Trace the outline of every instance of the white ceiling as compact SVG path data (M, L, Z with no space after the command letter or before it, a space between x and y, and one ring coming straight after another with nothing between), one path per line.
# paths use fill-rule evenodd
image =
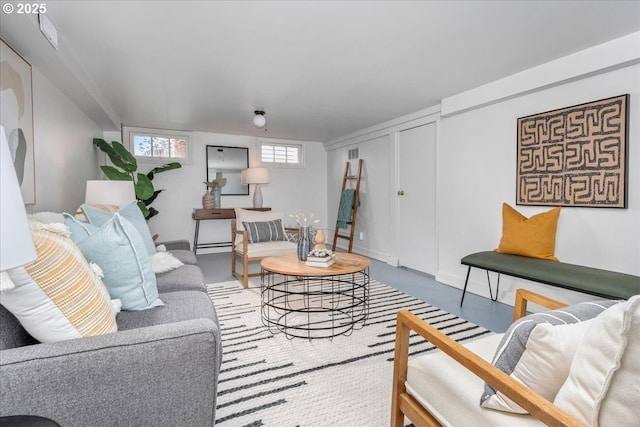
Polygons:
M441 99L603 42L640 30L640 1L317 1L48 1L47 14L58 29L61 46L57 52L65 67L78 77L113 119L134 126L324 141L438 104ZM252 126L253 109L266 110L267 131ZM1 35L20 44L20 26L9 26ZM31 45L23 41L23 48L29 51Z

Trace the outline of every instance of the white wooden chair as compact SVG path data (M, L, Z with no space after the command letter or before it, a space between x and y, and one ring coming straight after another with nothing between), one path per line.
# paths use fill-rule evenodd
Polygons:
M280 220L282 225L282 234L286 235L286 231L293 231L299 233L299 229L284 228L284 213L276 211L255 211L237 208L235 209L236 219L231 221L231 239L232 245L231 270L233 275L240 280L246 289L248 286L248 278L251 277L259 276L261 272L249 273L249 263L255 261L259 261L264 258L270 256L282 255L288 253L295 252L297 248L297 243L287 240L262 240L256 243L252 243L248 232L243 223L256 223ZM242 272L236 271L238 260L242 260Z

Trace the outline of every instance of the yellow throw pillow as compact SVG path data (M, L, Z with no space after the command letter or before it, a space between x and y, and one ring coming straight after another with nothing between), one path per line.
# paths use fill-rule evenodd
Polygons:
M555 241L558 219L560 212L560 207L527 218L506 203L503 203L503 227L502 236L499 246L495 251L501 253L511 254L557 261L559 260L554 256L555 246Z
M0 294L0 303L15 316L26 330L40 342L50 342L113 333L117 331L115 316L111 309L109 300L100 292L99 286L104 286L76 245L68 236L68 229L62 224L32 224L32 234L38 257L34 262L8 271L8 275L15 287Z

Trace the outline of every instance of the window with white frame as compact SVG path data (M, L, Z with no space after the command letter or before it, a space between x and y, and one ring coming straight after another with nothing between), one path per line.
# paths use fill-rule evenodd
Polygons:
M282 166L299 167L303 166L303 154L302 145L298 144L290 144L275 142L259 142L260 154L260 161L262 165L269 166Z
M186 133L173 131L138 128L128 128L125 133L128 135L129 143L129 149L135 157L140 160L152 162L163 163L174 161L186 162L189 158L189 137Z

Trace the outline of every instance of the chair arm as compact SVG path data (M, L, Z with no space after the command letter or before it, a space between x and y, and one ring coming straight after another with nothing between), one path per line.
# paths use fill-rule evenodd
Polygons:
M567 306L567 304L558 301L537 293L524 289L517 289L514 308L514 321L518 320L526 315L527 302L531 302L540 305L551 310L553 310Z
M242 236L243 253L246 253L247 249L248 241L248 234L246 230L241 230L237 228L237 223L236 219L231 219L231 226L232 234L231 238L232 246L232 251L234 251L236 246L236 239L238 236Z
M221 349L220 333L216 324L210 319L196 319L186 321L122 331L113 334L49 343L38 344L0 351L0 415L29 414L50 418L64 426L111 425L213 425Z
M423 337L464 367L518 404L536 418L550 426L584 426L582 424L541 396L512 378L449 337L415 315L406 310L400 310L397 315L397 320L394 363L392 414L392 426L394 426L394 414L398 414L400 403L399 395L406 392L405 385L407 373L409 342L410 330L414 331Z
M301 236L301 228L299 227L285 227L285 231L294 232L295 232L297 233L297 237L300 238Z

